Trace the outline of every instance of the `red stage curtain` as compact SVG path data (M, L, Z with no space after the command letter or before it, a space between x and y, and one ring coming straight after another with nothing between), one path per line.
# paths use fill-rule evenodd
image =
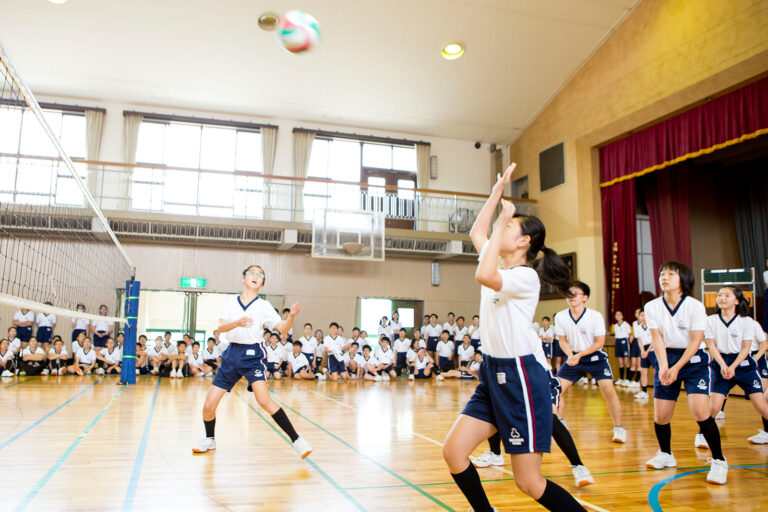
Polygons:
M640 184L643 188L649 216L653 254L654 269L657 270L664 261L675 260L692 267L692 257L689 212L689 195L687 186L688 170L684 166L680 168L664 170L654 173L639 180ZM657 281L655 291L660 292Z
M636 197L635 180L627 180L601 190L604 245L604 264L606 271L606 282L608 286L608 324L612 323L615 312L621 309L627 318L631 318L635 308L640 305L638 274L637 236L636 229Z
M601 187L609 186L617 180L634 178L699 155L708 153L768 132L768 78L751 84L610 144L600 149L601 166L600 171Z

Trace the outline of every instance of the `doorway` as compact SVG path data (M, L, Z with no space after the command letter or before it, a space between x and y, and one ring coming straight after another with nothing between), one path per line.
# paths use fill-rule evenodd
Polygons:
M372 346L378 342L377 328L382 317L386 316L391 319L392 312L398 311L401 325L411 332L413 328L421 327L421 320L423 313L423 300L384 298L358 297L356 309L356 325L368 333L367 343Z

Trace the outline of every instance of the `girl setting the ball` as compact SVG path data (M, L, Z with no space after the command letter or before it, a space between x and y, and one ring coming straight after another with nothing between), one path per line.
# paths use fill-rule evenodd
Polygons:
M228 346L221 356L221 363L207 395L203 409L203 421L205 426L206 436L192 449L193 453L203 453L217 449L214 436L217 406L223 397L242 377L246 379L259 405L272 416L274 420L290 439L297 453L302 459L307 457L312 451L310 444L297 434L283 409L270 397L266 382L267 372L264 333L265 329L287 333L292 326L295 316L300 312L300 303L294 303L287 318L283 320L270 303L258 297L259 290L265 285L265 274L263 268L257 265L251 265L242 272L243 292L238 296L232 297L225 302L220 317L219 333L227 333Z

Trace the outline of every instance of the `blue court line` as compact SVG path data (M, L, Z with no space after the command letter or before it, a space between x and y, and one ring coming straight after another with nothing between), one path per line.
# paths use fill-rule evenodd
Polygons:
M148 416L146 421L144 430L135 461L122 509L127 512L132 509L137 489L144 457L146 450L150 428L157 399L161 377L158 375L156 386Z
M359 511L366 512L366 509L359 503L343 488L333 479L326 473L308 456L304 459L341 494L356 507ZM235 389L234 393L247 404L250 409L255 413L274 431L290 445L294 445L287 436L282 432L281 432L270 422L251 404Z
M11 438L0 445L0 451L7 447L9 445L40 424L48 418L67 405L99 383L107 377L104 376L66 401L56 408Z
M269 391L275 395L274 399L284 407L301 417L314 426L339 442L352 450L362 457L370 461L381 469L441 507L445 510L456 512L450 507L441 501L398 474L372 457L361 452L357 448L302 414L298 411L286 404L276 397L277 393L270 389Z
M650 504L652 512L663 512L659 502L659 495L662 489L668 484L676 480L690 475L709 471L709 468L705 468L674 475L658 482L650 489L648 496L649 506ZM768 467L768 464L757 464L753 465L746 465L730 466L729 469L736 469L741 468L745 469L757 467Z
M123 385L108 404L104 407L94 419L54 464L49 469L43 477L37 482L33 488L13 510L16 512L22 512L31 502L58 470L90 431L98 422L101 418L120 396L127 386Z
M17 378L17 382L9 384L4 386L3 389L8 389L18 385L20 385L30 381L32 379L28 377L23 380L19 380L22 378L18 377Z

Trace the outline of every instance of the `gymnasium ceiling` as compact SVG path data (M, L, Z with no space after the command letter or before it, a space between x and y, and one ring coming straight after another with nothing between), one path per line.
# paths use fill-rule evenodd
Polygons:
M26 81L37 94L234 113L320 123L324 123L505 144L513 141L640 0L121 0L69 0L58 6L46 0L0 0L0 36ZM308 11L319 20L324 35L320 46L308 55L291 55L276 45L274 34L259 30L256 20L265 11L284 12L292 7ZM447 61L439 55L444 44L461 40L467 48L461 60Z

